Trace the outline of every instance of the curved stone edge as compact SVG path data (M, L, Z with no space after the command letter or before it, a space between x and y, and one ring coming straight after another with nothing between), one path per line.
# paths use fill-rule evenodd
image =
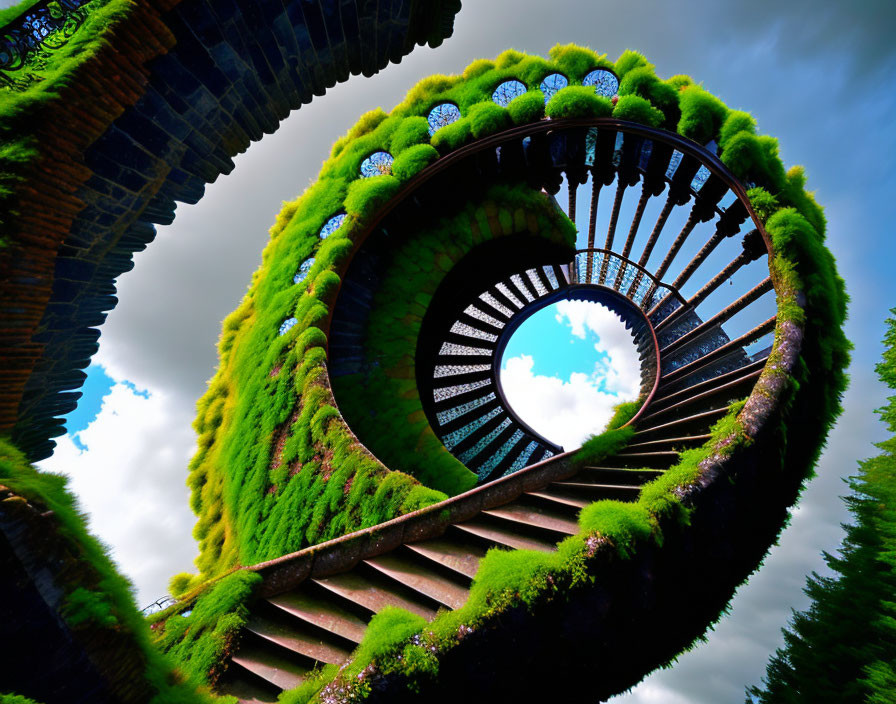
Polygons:
M232 98L222 99L209 113L162 126L154 123L153 115L173 115L172 108L158 107L162 87L177 96L178 79L213 96L222 73L216 66L203 78L176 78L191 66L190 58L206 46L199 18L205 0L153 0L135 5L128 20L109 30L108 41L94 57L77 68L57 99L49 102L36 121L35 138L47 148L28 168L6 217L16 223L15 242L0 262L0 356L3 360L4 391L0 398L0 428L34 460L49 456L55 443L50 439L65 432L61 416L75 407L85 375L81 372L97 349L98 327L115 303L115 278L132 267L132 254L143 249L155 236L154 224L171 223L176 202L197 202L206 184L234 167L230 158L267 133L271 133L291 110L353 74L371 75L392 62L398 62L418 44L437 45L453 31L453 19L461 4L455 0L441 0L437 6L418 0L388 9L396 16L388 18L358 0L360 46L315 48L313 38L303 37L309 51L296 57L289 53L302 38L286 38L272 30L262 35L254 17L240 37L254 37L256 44L242 60L255 68L233 86L255 100L262 93L258 116L238 116ZM206 126L209 140L178 133L189 122ZM282 64L274 80L264 84L262 77L278 59ZM313 76L294 80L286 57L299 61L296 70ZM149 143L145 131L129 131L149 124L162 142ZM388 41L374 41L374 35L385 32ZM305 59L321 52L314 65ZM291 45L278 48L277 37ZM301 26L306 36L315 29Z

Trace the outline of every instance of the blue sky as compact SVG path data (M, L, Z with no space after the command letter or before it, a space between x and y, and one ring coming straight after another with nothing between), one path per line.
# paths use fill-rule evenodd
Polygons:
M631 334L611 311L593 302L564 300L550 305L532 315L512 334L501 361L500 382L509 404L521 419L546 438L567 450L575 449L588 437L603 430L617 404L637 398L640 388L640 366Z
M609 360L608 351L595 349L595 345L600 346L600 335L589 328L586 337L582 338L572 335L569 323L558 312L556 303L539 310L529 318L513 333L504 353L502 366L506 368L506 360L523 355L531 355L534 360L533 373L543 376L551 376L568 379L571 374L577 372L590 374L593 370L596 362Z
M93 526L137 585L140 600L147 604L163 593L170 574L191 569L193 517L187 507L186 468L195 440L191 427L195 403L213 372L220 322L243 296L281 202L296 197L315 176L331 145L366 111L378 106L390 109L417 80L433 73L457 73L476 57L494 57L508 47L544 55L554 43L578 42L615 57L628 47L642 51L664 76L690 74L732 107L753 112L761 132L779 137L784 164L803 164L829 219L828 241L852 297L847 333L856 345L843 415L787 529L761 569L736 595L729 613L708 636L708 642L683 655L672 669L655 673L632 692L613 700L626 704L714 704L721 701L743 701L743 688L761 678L769 654L781 644L780 629L794 608L805 608L805 574L824 570L821 550L835 551L842 536L844 476L854 471L858 459L871 455L884 432L872 410L881 406L886 393L872 371L880 356L886 312L896 304L896 240L892 231L896 216L896 129L896 41L896 4L892 0L753 2L706 0L672 3L661 0L555 0L549 3L512 0L465 0L452 37L436 50L422 48L370 79L358 78L333 88L289 117L278 131L236 158L236 172L210 186L198 205L179 207L174 225L160 229L156 242L135 258L136 268L118 281L119 304L104 324L97 361L115 381L94 424L82 434L91 452L83 452L67 437L46 467L71 473ZM572 374L571 363L548 363L534 346L531 375ZM96 410L96 400L89 403L77 425ZM513 358L525 362L525 348Z

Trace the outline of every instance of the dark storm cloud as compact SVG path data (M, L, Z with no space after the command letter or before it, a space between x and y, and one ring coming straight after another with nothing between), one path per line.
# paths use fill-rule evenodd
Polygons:
M555 43L578 42L615 57L627 47L645 52L662 76L688 72L733 106L754 112L763 131L780 137L785 163L804 163L829 219L829 239L853 299L848 332L856 346L847 410L831 437L825 456L791 523L763 567L736 596L732 610L703 645L682 657L676 668L656 674L618 702L698 702L741 701L744 686L758 682L792 607L806 606L801 591L807 571L822 569L821 549L834 550L841 536L843 476L854 472L856 459L872 454L871 441L882 437L870 410L883 402L883 392L871 369L880 353L884 314L896 301L891 271L896 252L889 232L896 217L893 202L893 79L896 48L890 36L896 24L896 3L880 1L855 3L764 0L750 2L675 2L638 0L525 2L465 0L452 38L436 51L422 48L372 79L357 78L334 88L287 119L281 129L238 158L235 174L218 179L198 206L180 206L175 224L165 229L119 283L120 303L104 327L99 358L118 374L171 400L172 450L159 480L176 484L160 501L183 501L182 481L175 470L189 449L189 438L180 431L216 366L215 345L222 319L244 294L281 201L294 198L314 178L333 141L367 109L394 106L413 83L428 74L458 72L475 57L493 57L508 47L544 54ZM165 531L189 536L192 521L186 517ZM134 466L115 471L153 473L152 466ZM164 431L152 436L163 443Z

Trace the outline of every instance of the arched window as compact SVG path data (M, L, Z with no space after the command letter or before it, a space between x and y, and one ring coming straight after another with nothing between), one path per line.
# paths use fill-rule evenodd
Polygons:
M281 325L279 329L279 335L281 336L288 332L291 328L297 324L297 318L291 317L284 321Z
M587 74L583 80L583 85L590 86L594 86L598 95L610 98L617 94L619 86L619 81L615 74L605 69L596 69Z
M429 125L429 133L432 135L441 128L458 120L461 116L458 106L452 103L440 103L431 109L427 117Z
M393 157L388 152L382 151L371 153L362 163L360 169L361 177L369 177L381 175L391 175L392 169Z
M319 233L319 239L325 239L342 225L346 217L346 213L341 213L332 217L324 224Z
M301 282L306 278L314 263L315 259L313 257L304 261L300 266L298 270L294 276L294 283L297 284Z
M563 74L557 73L552 73L544 78L540 85L540 89L545 97L545 103L547 103L553 96L558 91L568 86L568 79Z
M497 86L492 96L492 101L503 107L507 107L510 102L517 97L527 92L527 86L518 80L513 79L504 82Z

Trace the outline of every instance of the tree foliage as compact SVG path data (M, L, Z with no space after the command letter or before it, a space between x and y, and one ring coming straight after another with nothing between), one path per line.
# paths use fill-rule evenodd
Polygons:
M790 625L784 632L785 644L770 660L762 687L749 687L747 695L763 704L798 702L860 702L879 704L896 702L896 398L895 394L889 398L886 406L878 411L893 436L876 445L884 452L861 463L859 473L847 480L852 493L844 499L855 522L845 527L846 535L837 556L825 553L825 561L835 574L826 578L813 573L808 579L805 591L813 600L807 611L795 613ZM890 318L885 339L886 349L883 360L876 368L880 378L892 389L896 389L896 318Z

